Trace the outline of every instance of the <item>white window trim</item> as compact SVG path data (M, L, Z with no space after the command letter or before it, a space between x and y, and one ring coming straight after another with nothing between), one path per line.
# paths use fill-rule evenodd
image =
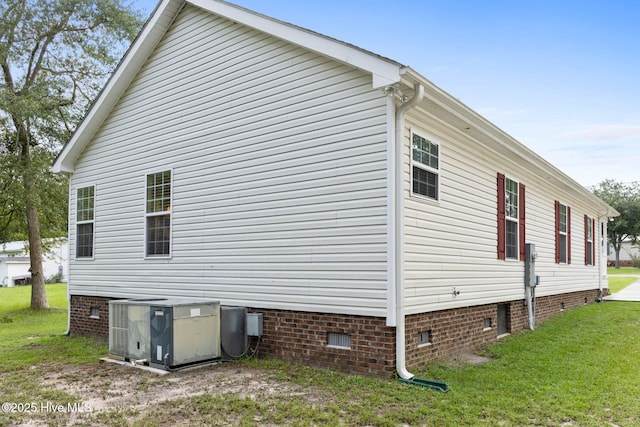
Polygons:
M442 171L441 167L442 163L442 144L438 139L423 131L410 129L409 146L410 183L409 181L410 196L427 202L439 204L442 200L441 188L442 176ZM438 162L439 168L435 169L413 159L413 138L414 134L420 137L428 140L432 143L438 146ZM413 186L414 174L413 172L414 166L433 173L438 176L437 191L438 197L435 199L431 198L413 191Z
M520 213L520 182L517 180L506 175L505 176L505 182L504 186L505 190L505 255L505 261L509 261L520 262L520 225L519 221ZM518 201L516 206L518 213L515 218L508 215L506 204L508 200L507 187L507 181L513 181L516 185ZM507 228L507 222L514 222L516 225L517 238L516 241L516 257L507 257L507 242L506 238Z
M558 264L565 265L569 265L568 259L569 257L568 251L569 245L569 237L568 233L569 219L568 215L569 213L568 205L559 200L559 208L558 206L559 211L558 234L561 236L565 236L565 245L564 250L565 258L564 260L560 259ZM562 209L563 205L565 208L565 227L566 229L563 233L562 228Z
M96 243L96 234L97 190L96 184L84 184L75 186L74 200L75 210L74 208L75 238L73 243L74 247L74 260L81 261L91 261L95 259ZM78 212L77 208L78 198L78 190L89 187L93 187L93 199L94 204L93 213L93 219L85 221L78 221ZM83 224L93 224L92 245L92 257L79 257L77 244L78 238L78 226Z
M594 218L587 215L587 238L585 244L587 247L585 250L586 251L589 243L591 243L591 250L589 251L589 255L591 258L591 262L586 266L595 266L596 264L595 244L594 233L595 233L594 226ZM590 229L591 233L588 233Z
M173 212L174 207L173 203L174 193L174 172L173 168L165 168L146 171L143 178L143 228L144 232L143 251L143 258L146 260L164 260L171 259L173 254ZM171 175L170 180L170 208L168 212L147 214L147 179L149 175L166 172L169 171ZM147 217L166 215L168 213L170 218L169 239L169 254L165 255L147 255Z

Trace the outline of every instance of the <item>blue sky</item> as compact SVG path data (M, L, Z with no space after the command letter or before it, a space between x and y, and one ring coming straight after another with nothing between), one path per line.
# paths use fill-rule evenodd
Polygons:
M317 1L285 0L233 0L235 4L361 47L411 67L543 157L582 185L592 186L607 178L625 182L640 181L640 8L640 2L633 0L411 0L327 0ZM153 0L132 0L134 7L150 15L157 2Z

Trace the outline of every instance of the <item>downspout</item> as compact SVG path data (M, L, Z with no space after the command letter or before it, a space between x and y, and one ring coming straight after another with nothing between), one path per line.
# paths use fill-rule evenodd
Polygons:
M534 244L526 243L525 246L525 263L524 267L525 273L524 277L525 293L525 303L527 307L529 328L534 331L535 327L535 287L537 283L537 277L535 274L535 261L537 257Z
M415 106L424 98L424 87L418 83L413 97L397 108L395 120L395 174L394 178L395 184L395 229L394 238L395 254L394 258L395 264L395 273L396 333L396 370L400 378L406 380L411 380L415 376L406 370L406 366L404 296L404 184L404 158L403 154L404 138L404 120L406 111Z
M68 336L70 335L71 317L71 306L70 283L70 253L71 243L69 239L71 235L71 214L72 210L69 208L68 217L67 247L66 262L65 266L67 270L66 272L67 278L67 299L68 307L67 324L67 328L63 335ZM71 200L72 194L71 187L71 172L66 174L69 183L68 206L71 206Z
M604 224L608 224L609 217L608 217L606 211L604 216L598 216L598 228L597 232L600 237L599 241L600 245L599 250L600 255L598 259L598 280L599 290L597 302L601 302L604 297L602 284L604 275L603 270L603 262L606 270L607 256L605 249L608 245L607 233L603 225L602 219L604 218L605 220ZM596 230L594 230L595 235Z
M528 322L530 330L535 330L535 306L534 308L535 300L535 293L534 289L530 286L526 286L525 293L526 291L526 302L528 314Z

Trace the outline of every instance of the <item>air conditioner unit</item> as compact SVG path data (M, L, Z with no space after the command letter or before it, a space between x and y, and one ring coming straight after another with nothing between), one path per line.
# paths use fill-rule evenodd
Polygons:
M112 356L129 361L142 361L151 366L167 369L171 369L175 367L220 358L220 306L218 302L163 299L134 300L110 300L109 307L109 352Z
M148 360L150 355L149 350L149 306L146 300L120 300L109 302L109 353L125 360Z

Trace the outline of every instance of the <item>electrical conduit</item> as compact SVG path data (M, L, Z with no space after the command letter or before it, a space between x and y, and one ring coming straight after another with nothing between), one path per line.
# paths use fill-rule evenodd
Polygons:
M525 292L526 302L528 313L528 321L530 330L535 330L535 290L531 286L525 285Z

